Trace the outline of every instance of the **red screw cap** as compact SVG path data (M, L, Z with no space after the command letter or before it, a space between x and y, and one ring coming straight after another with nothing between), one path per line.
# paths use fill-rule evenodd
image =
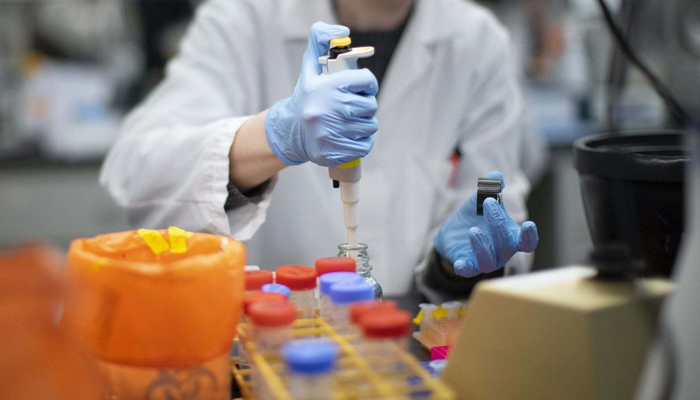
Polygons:
M293 323L296 317L296 308L293 303L287 301L282 302L258 302L251 305L249 317L253 325L263 327L280 327L289 325Z
M361 301L352 304L349 309L349 318L353 324L360 324L360 319L364 316L375 311L382 312L390 312L398 309L396 302L391 300L385 300L381 301L375 300L370 300L366 301Z
M411 328L411 316L408 312L401 310L386 311L384 310L377 310L363 315L360 320L363 330L364 336L368 338L400 338L409 335Z
M315 266L317 273L319 277L327 273L334 272L356 272L356 262L354 258L348 257L327 257L323 258L320 258L315 261Z
M314 289L316 286L316 270L310 267L302 265L285 265L277 268L275 273L276 277L276 283L284 285L288 287L293 291L297 291Z
M267 292L253 292L255 293L245 294L243 301L243 311L244 315L249 315L251 305L260 302L282 302L287 301L285 296L281 293Z
M245 271L245 291L253 291L260 290L262 286L269 283L273 283L273 275L271 271L263 270L259 270L255 271Z

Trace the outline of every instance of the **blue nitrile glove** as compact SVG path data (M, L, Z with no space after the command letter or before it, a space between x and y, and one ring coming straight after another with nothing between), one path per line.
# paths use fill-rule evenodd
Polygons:
M378 83L373 74L367 69L341 71L330 75L321 75L321 67L317 59L328 52L330 39L349 36L349 28L317 22L312 26L307 49L303 57L301 73L292 97L279 101L269 109L265 122L265 128L268 141L273 151L281 161L288 165L296 165L309 161L322 166L335 166L366 156L373 147L374 140L373 135L378 130L378 123L376 117Z
M489 273L503 267L506 263L516 252L521 251L530 253L536 249L538 242L538 234L536 226L532 221L526 221L520 226L508 215L504 207L498 204L495 199L487 198L484 202L484 215L476 215L476 192L448 219L444 222L434 240L434 245L438 254L453 263L455 273L463 277L472 277L482 273ZM505 187L502 174L496 170L487 175L487 179L501 179L501 189Z

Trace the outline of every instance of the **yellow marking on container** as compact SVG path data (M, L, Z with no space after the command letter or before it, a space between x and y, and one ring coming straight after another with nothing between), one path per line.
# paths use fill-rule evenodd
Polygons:
M420 325L421 322L423 317L423 311L421 308L417 314L413 321L412 321L414 325Z
M433 311L433 317L437 320L447 317L447 310L441 306L440 306ZM412 321L414 325L420 325L423 318L423 310L420 310L417 314ZM458 315L464 315L464 311L461 307L458 311Z
M155 230L144 229L140 229L136 232L142 237L153 253L157 255L162 253L170 249L170 245L168 243L164 238L159 231Z
M94 263L91 269L93 270L91 271L97 271L106 265L108 261L108 259L104 257L100 257L95 264Z
M186 231L182 229L175 226L171 226L168 228L168 232L170 240L171 251L178 254L185 253L187 249L186 241L187 233Z

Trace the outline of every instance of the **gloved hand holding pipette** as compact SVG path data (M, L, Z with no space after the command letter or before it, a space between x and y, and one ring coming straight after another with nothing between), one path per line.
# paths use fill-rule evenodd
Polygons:
M366 156L372 149L374 142L373 134L378 130L376 96L378 89L377 80L369 70L364 69L344 71L328 75L321 75L321 68L318 59L327 53L332 39L349 35L349 28L317 22L312 26L307 48L302 61L302 70L293 94L290 98L281 100L271 107L265 119L265 131L270 146L277 157L287 165L296 165L309 161L322 166L336 166Z
M511 257L519 251L531 253L536 249L538 242L538 234L536 225L530 221L526 221L520 226L509 216L504 207L492 198L487 198L484 202L484 215L477 215L476 206L477 196L475 192L448 220L444 222L434 240L435 249L439 255L449 260L453 265L456 274L465 277L472 277L482 273L490 273L504 266ZM488 174L486 178L501 179L501 189L505 188L502 173L495 171Z

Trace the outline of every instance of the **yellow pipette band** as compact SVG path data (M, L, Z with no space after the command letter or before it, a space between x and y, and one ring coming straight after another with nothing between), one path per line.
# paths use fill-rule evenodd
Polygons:
M350 45L351 43L351 38L349 37L341 37L343 38L338 38L330 40L330 47L345 47Z
M342 164L337 166L337 168L344 169L348 169L353 168L360 165L361 163L361 159L359 158L357 159L356 159L347 163Z

